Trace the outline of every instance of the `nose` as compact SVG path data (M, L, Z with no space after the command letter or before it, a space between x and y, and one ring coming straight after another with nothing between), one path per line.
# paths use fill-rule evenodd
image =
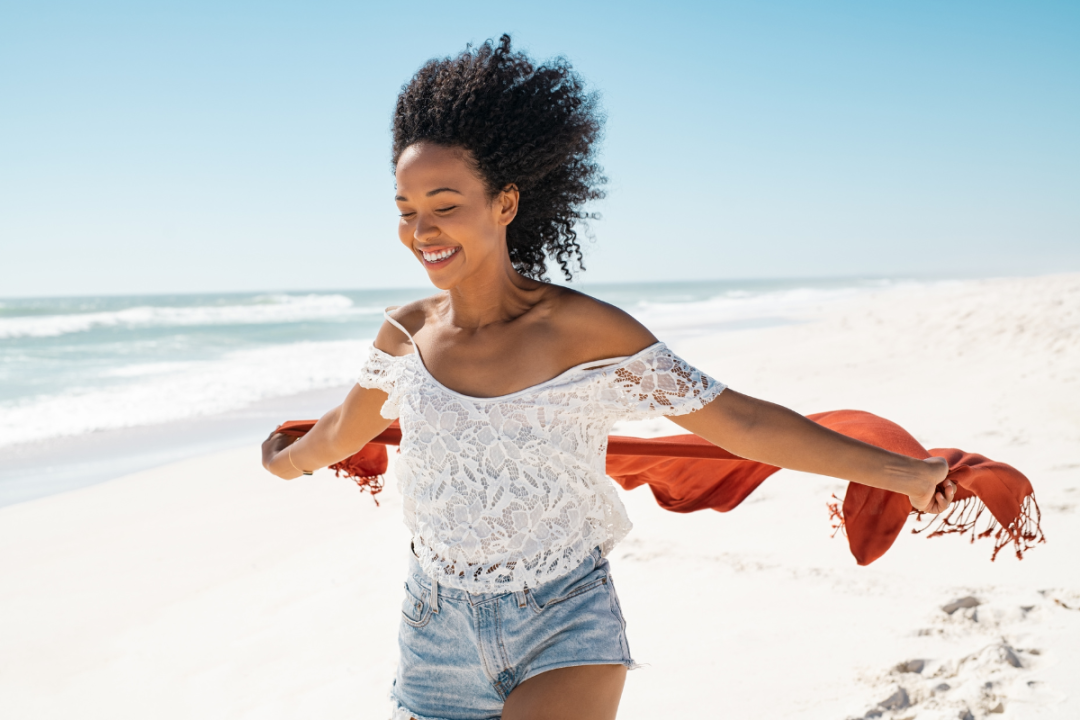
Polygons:
M430 218L422 214L418 214L417 221L414 232L414 237L417 241L426 242L438 237L441 232L436 224L432 222Z

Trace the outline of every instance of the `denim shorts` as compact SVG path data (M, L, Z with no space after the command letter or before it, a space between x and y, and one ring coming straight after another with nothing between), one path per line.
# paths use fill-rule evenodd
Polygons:
M495 720L501 716L504 700L517 685L542 672L567 666L617 664L633 667L625 632L625 623L607 562L597 547L576 569L564 576L525 591L475 594L438 584L433 594L431 578L424 576L416 560L410 558L410 573L406 582L399 634L400 660L391 696L396 705L395 718L415 718L419 720Z

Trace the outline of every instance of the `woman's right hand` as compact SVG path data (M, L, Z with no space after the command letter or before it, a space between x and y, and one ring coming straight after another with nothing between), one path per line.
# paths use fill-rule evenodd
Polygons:
M287 452L287 448L295 442L298 438L280 433L273 433L262 443L262 463L265 469L279 477L288 480L301 476L301 472L292 467L285 457L280 457L281 453Z
M289 480L301 477L304 471L314 471L331 465L355 453L390 425L391 421L380 414L388 398L384 391L355 385L350 391L343 404L327 412L302 439L274 432L262 443L262 463L265 469L278 477Z

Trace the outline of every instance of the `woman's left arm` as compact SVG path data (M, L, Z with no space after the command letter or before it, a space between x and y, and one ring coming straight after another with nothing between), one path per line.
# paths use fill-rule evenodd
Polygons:
M944 459L933 457L921 460L888 451L832 431L786 408L726 389L698 412L668 418L681 427L741 457L785 468L834 477L907 495L916 511L940 513L951 503L956 489L955 483L946 480L948 465Z

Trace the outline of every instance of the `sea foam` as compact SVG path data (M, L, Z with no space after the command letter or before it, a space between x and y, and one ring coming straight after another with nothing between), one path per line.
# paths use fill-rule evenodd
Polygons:
M302 296L284 295L257 296L252 303L229 305L208 305L189 307L176 307L144 305L113 311L7 317L0 317L0 339L27 337L52 337L110 327L133 328L238 325L299 322L307 320L346 319L361 315L381 314L382 309L375 307L357 307L350 298L337 294L326 295L311 294Z
M370 340L355 341L305 342L231 352L216 360L171 364L167 367L143 366L120 366L112 372L131 378L129 382L105 388L87 384L68 388L59 393L27 398L5 405L0 413L0 447L51 438L71 436L97 431L149 425L225 412L264 399L351 383L365 359Z

